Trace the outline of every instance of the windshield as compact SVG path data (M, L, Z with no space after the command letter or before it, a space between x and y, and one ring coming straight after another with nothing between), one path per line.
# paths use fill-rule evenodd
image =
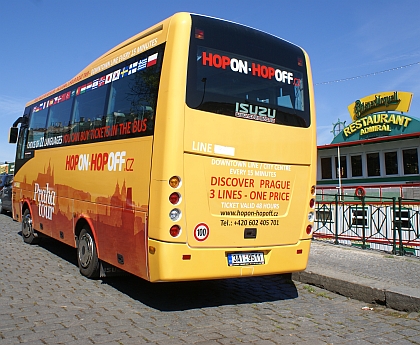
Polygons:
M310 123L305 58L301 49L289 43L267 34L236 24L198 16L193 16L187 87L187 105L191 108L213 113L237 117L243 119L269 123L303 127L308 127Z

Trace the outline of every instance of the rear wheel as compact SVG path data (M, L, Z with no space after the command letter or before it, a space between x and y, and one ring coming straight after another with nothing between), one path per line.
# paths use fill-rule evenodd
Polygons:
M81 274L89 278L95 278L99 277L99 260L97 254L96 245L92 233L87 229L83 228L80 233L78 243L77 252L77 256L79 268Z
M32 225L32 221L31 214L29 210L30 209L26 209L23 214L22 221L22 236L25 243L31 244L35 244L39 243L39 239L38 235L34 230Z
M4 213L4 212L2 205L2 201L0 197L0 214Z

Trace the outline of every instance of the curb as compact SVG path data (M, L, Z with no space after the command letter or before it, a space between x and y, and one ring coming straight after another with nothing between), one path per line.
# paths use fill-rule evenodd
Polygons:
M316 286L341 295L368 303L382 305L396 310L410 312L420 312L420 290L407 287L384 286L384 284L374 280L360 277L356 277L341 273L323 269L323 274L308 270L300 272L296 272L292 274L292 279L304 283Z

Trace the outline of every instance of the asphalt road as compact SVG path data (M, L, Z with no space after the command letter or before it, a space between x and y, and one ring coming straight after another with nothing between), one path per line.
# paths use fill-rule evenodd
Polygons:
M20 223L14 222L9 215L0 215L0 233L4 240L0 253L0 345L27 343L32 344L151 344L301 344L420 344L420 314L416 312L407 313L350 299L316 287L292 281L286 276L277 276L192 282L152 284L132 276L110 278L103 280L89 280L80 275L77 267L75 250L52 240L46 240L35 246L24 244L20 235Z

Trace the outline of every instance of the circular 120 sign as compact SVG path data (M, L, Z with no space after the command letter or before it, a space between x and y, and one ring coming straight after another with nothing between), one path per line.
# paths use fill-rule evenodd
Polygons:
M194 232L194 236L197 241L202 241L206 240L209 235L209 228L207 224L204 223L200 223L195 227Z

